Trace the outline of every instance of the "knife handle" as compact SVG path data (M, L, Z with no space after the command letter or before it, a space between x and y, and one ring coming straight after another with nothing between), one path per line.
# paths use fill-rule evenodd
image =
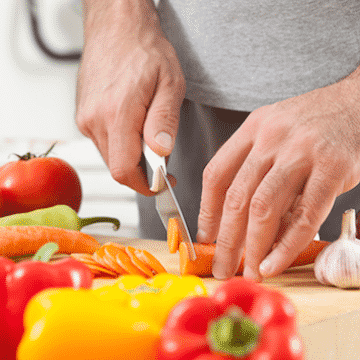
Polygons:
M160 167L162 167L166 177L167 174L165 157L162 157L157 154L144 142L143 143L143 153L145 157L146 161L150 166L152 171L152 175L150 191L156 192L160 191L163 187L163 182L162 177L160 171Z

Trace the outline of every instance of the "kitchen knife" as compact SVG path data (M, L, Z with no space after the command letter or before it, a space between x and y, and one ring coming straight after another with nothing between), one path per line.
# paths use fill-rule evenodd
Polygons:
M169 218L177 218L180 225L181 237L183 241L189 244L189 255L191 260L196 260L196 255L190 233L176 197L166 176L167 174L165 158L158 155L154 152L143 141L143 152L146 160L153 172L152 180L150 190L156 193L155 197L156 209L165 228L167 230Z

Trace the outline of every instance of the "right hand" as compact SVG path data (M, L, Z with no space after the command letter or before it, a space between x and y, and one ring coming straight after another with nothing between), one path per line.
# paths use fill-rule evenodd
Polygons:
M153 195L148 186L146 175L139 163L142 152L142 138L157 153L162 156L168 156L173 148L178 128L180 108L185 95L185 80L175 51L161 30L156 10L151 0L109 1L98 0L92 2L91 6L85 6L85 39L82 60L78 76L76 121L80 131L95 143L115 180L147 196Z

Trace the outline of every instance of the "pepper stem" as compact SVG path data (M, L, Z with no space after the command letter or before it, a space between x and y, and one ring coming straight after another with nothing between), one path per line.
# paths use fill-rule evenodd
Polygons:
M48 262L53 255L59 250L59 248L58 244L51 242L44 244L39 250L38 250L34 256L33 255L32 261L35 261Z
M212 322L208 330L208 339L210 347L213 351L236 357L242 357L252 352L257 345L260 332L260 327L249 318L243 315L242 310L235 306L230 308L226 314Z
M80 218L79 221L79 225L80 229L88 225L101 222L109 222L113 223L113 228L115 231L119 229L120 227L120 222L118 219L110 217L92 217L88 218Z

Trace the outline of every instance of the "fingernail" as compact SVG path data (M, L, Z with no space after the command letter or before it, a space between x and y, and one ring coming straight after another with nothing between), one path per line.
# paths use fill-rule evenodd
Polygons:
M203 243L206 242L206 237L207 239L205 231L201 230L203 229L198 229L196 237L197 242Z
M265 277L271 274L271 263L268 259L264 259L266 260L263 260L259 267L259 270L262 276L266 276Z
M166 149L172 149L173 145L173 139L171 135L168 133L163 131L161 132L160 132L156 135L155 140L157 143L157 144Z

